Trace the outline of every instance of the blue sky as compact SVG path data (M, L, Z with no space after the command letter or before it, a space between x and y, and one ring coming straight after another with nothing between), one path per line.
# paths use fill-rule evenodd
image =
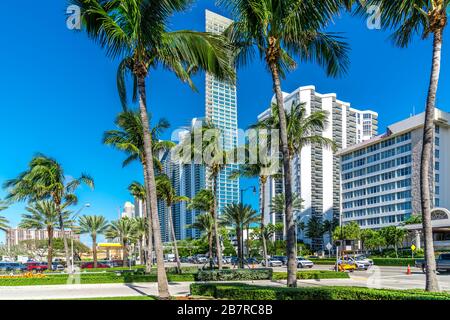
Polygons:
M79 190L80 204L90 203L92 207L82 212L86 214L101 214L111 219L117 218L119 208L127 200L131 200L126 187L134 180L141 180L141 170L138 163L122 170L123 155L101 144L103 131L114 128L113 120L121 109L116 90L115 78L117 62L106 58L104 52L83 33L67 30L65 20L65 4L52 1L40 2L38 7L33 0L26 0L19 2L8 2L3 19L3 42L0 59L3 63L0 81L0 134L2 138L2 155L0 159L0 183L15 176L26 168L28 162L37 151L54 157L64 165L67 174L75 177L84 171L95 177L96 189L92 191L85 187ZM389 32L366 29L365 21L344 15L336 20L330 30L343 32L351 46L351 67L348 74L338 79L327 78L322 69L312 64L303 64L283 82L283 90L288 92L304 85L315 85L317 91L322 93L335 92L339 99L350 102L356 108L379 111L380 130L384 130L385 126L410 115L413 109L420 113L424 109L430 66L431 42L418 39L407 50L395 48L388 39ZM165 70L153 71L148 81L149 106L155 118L166 117L174 128L188 124L191 118L204 115L204 76L199 76L195 79L199 92L195 93ZM256 120L256 115L267 108L272 95L271 79L261 63L257 61L238 72L238 104L239 126L243 129ZM226 15L214 6L214 0L200 0L187 12L174 17L169 28L175 30L184 29L204 30L204 10L209 9ZM449 33L444 38L443 64L437 106L450 112L447 104L450 99L450 66L447 60ZM19 222L23 207L20 203L2 212L14 226ZM246 193L246 200L256 206L258 197ZM243 186L254 185L256 181L242 181ZM0 189L0 199L6 194ZM4 241L4 235L0 233L0 242Z

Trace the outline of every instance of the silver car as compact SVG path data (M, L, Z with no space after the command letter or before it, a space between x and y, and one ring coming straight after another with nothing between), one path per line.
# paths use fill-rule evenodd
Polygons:
M302 257L298 257L297 260L297 267L300 268L312 268L314 265L315 264L311 261Z
M282 267L283 265L282 261L281 261L273 258L269 258L271 259L268 259L268 266L271 267ZM262 263L263 266L265 266L265 260L263 260Z

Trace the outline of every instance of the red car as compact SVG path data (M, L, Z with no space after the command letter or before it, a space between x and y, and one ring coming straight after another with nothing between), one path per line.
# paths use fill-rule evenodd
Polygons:
M36 262L28 262L30 263L26 263L27 269L27 271L32 272L42 272L48 269L48 265L46 263Z
M86 262L81 265L82 270L83 269L93 269L94 267L94 263L92 262ZM109 268L109 265L101 263L97 263L97 268Z

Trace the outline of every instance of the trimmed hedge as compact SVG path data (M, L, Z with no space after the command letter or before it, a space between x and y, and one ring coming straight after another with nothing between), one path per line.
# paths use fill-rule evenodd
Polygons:
M80 283L83 284L119 283L157 282L157 275L152 273L147 275L141 274L123 274L119 275L112 272L105 273L100 273L96 274L92 273L80 274ZM61 285L68 284L69 277L66 273L61 275L49 275L44 278L34 278L0 279L0 286L16 286L39 285ZM167 274L169 282L192 282L196 280L193 274ZM76 280L71 283L76 283Z
M422 291L409 291L378 289L373 289L358 287L307 287L297 288L275 287L265 287L252 285L236 284L200 284L196 283L190 285L191 295L198 296L210 296L219 299L244 300L450 300L450 294L444 293L429 293Z
M269 268L262 268L258 269L239 269L217 270L200 270L196 276L196 281L228 281L251 280L268 280L272 279L273 270Z
M344 272L326 271L320 270L316 270L312 271L299 271L297 274L297 280L319 279L347 279L349 278L349 274ZM286 280L287 278L287 273L281 272L274 272L273 275L272 279L275 280Z
M412 266L415 264L415 259L407 258L371 258L376 266L407 266L408 264ZM336 259L309 259L312 261L317 265L333 265L336 263Z

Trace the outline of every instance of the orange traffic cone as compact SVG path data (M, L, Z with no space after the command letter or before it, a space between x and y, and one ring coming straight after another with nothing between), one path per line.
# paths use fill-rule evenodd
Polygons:
M408 265L406 274L409 275L411 275L412 274L410 265Z

